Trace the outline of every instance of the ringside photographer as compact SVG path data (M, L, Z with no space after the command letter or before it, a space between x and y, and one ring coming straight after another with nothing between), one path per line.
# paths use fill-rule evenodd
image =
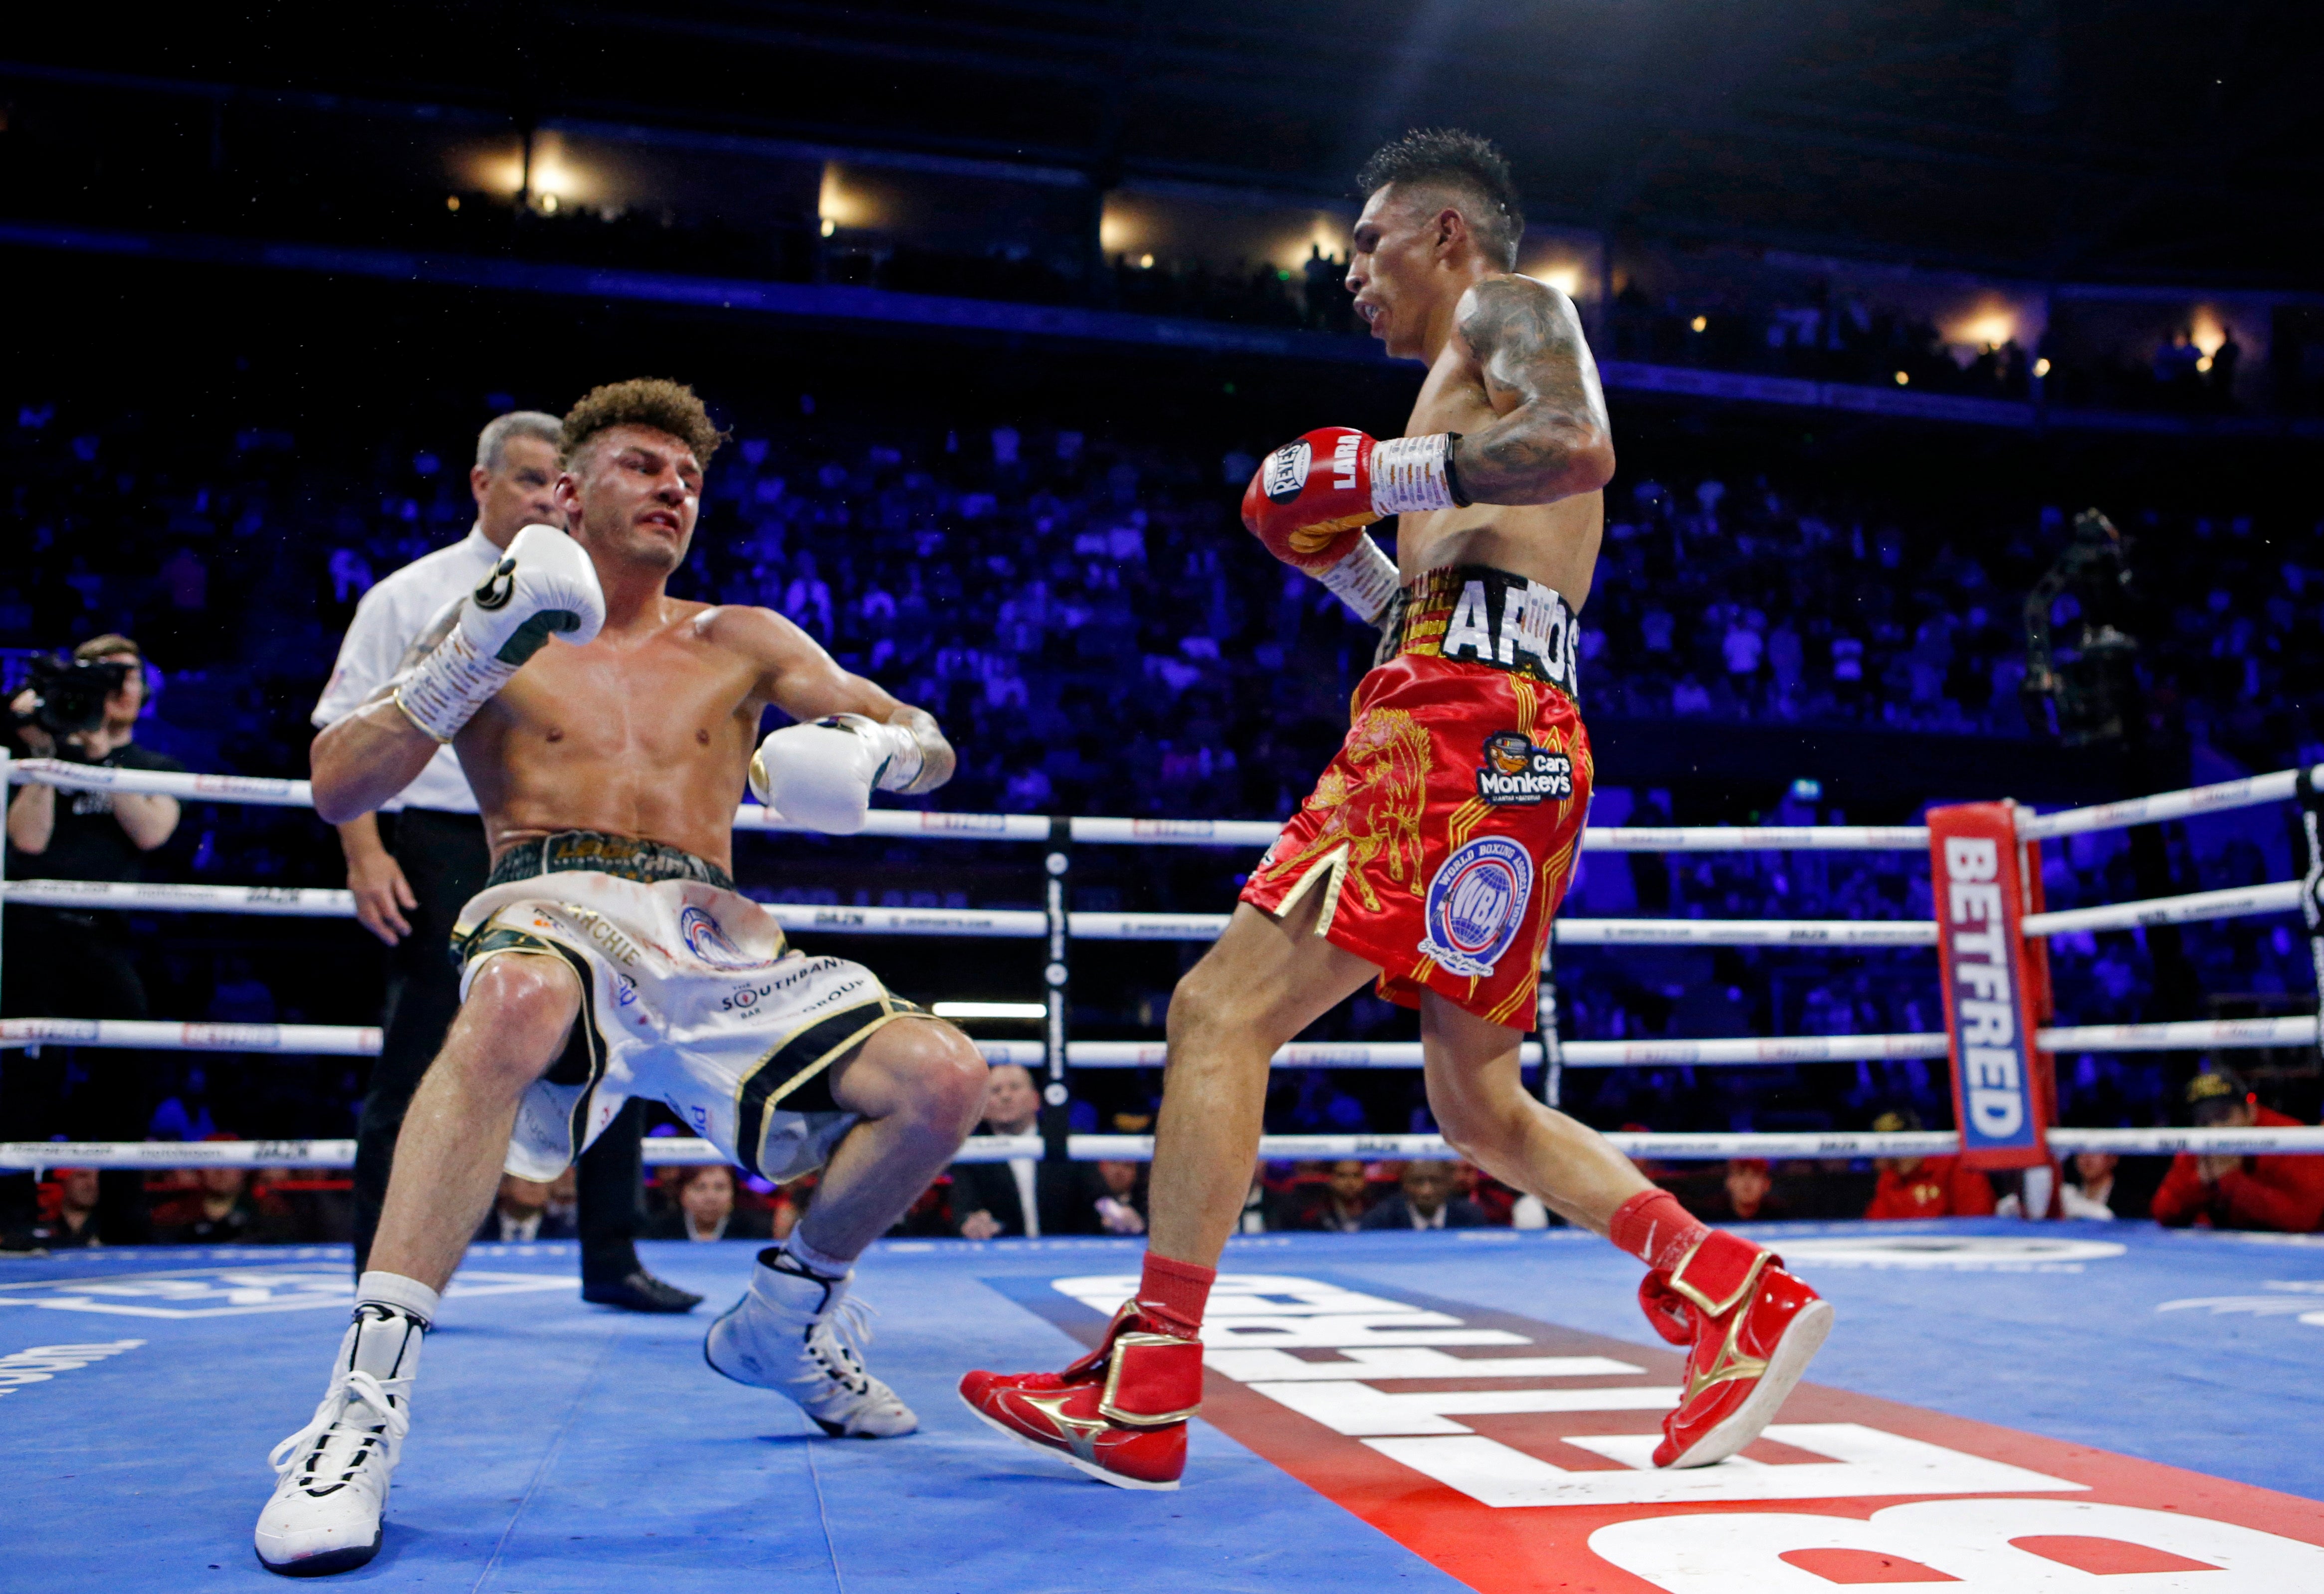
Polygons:
M147 698L143 655L135 641L115 632L82 641L69 656L35 662L29 685L9 703L17 752L112 769L183 771L180 761L136 744L134 734ZM145 989L122 915L104 910L11 907L6 911L5 1010L11 1016L143 1019L150 1017ZM167 843L180 821L175 798L29 784L16 789L6 815L12 873L64 880L123 882L143 879L144 855ZM110 1052L86 1062L69 1048L47 1047L40 1058L11 1056L0 1075L0 1139L44 1138L60 1132L75 1139L144 1139L152 1103L148 1062L141 1054ZM141 1174L115 1172L104 1175L97 1218L99 1237L111 1244L146 1239Z

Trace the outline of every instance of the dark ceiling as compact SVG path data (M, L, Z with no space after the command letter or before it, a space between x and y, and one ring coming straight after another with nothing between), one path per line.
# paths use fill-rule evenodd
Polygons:
M1406 125L1455 122L1491 134L1513 155L1536 218L1650 234L1888 254L2053 277L2318 286L2324 171L2324 32L2313 3L2014 0L1337 0L1327 5L1270 0L876 0L846 5L791 0L504 0L494 5L412 5L348 22L344 8L258 9L225 21L195 7L154 25L90 32L29 19L0 49L10 61L142 78L464 106L524 118L567 115L1074 166L1099 178L1175 178L1336 195L1369 146Z

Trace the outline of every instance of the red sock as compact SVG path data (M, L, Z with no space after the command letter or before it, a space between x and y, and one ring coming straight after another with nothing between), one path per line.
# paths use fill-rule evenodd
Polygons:
M1655 1189L1634 1196L1615 1212L1609 1228L1609 1238L1614 1244L1645 1262L1650 1269L1665 1270L1674 1267L1710 1230L1707 1226L1685 1212L1674 1196L1665 1190Z
M1149 1319L1162 1331L1186 1339L1197 1338L1209 1293L1216 1277L1215 1269L1166 1258L1149 1249L1146 1254L1137 1300L1140 1314Z

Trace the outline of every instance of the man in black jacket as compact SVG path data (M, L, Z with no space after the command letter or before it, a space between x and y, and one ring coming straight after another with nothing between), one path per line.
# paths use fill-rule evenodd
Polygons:
M950 1170L954 1229L971 1239L1103 1232L1096 1202L1111 1193L1093 1165L1050 1162L1028 1156L1000 1163L955 1163ZM1027 1068L1005 1063L991 1068L982 1131L992 1135L1027 1135L1035 1132L1040 1101Z
M1454 1196L1452 1165L1441 1161L1408 1161L1402 1172L1399 1190L1367 1212L1360 1226L1364 1230L1464 1229L1487 1226L1488 1221L1481 1208L1470 1199Z

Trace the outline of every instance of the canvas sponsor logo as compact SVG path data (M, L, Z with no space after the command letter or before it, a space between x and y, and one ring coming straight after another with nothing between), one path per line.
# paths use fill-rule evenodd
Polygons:
M100 1278L0 1285L0 1307L20 1306L104 1315L178 1320L217 1318L324 1308L348 1310L354 1305L355 1284L343 1262L316 1266L208 1267L114 1276ZM574 1289L571 1276L463 1270L447 1287L447 1296L484 1296Z
M60 1373L73 1371L148 1343L143 1340L123 1340L101 1343L34 1346L0 1357L0 1396L10 1395L29 1385L50 1381Z
M2111 1588L2265 1594L2324 1585L2323 1508L2315 1502L1865 1396L1803 1383L1758 1444L1715 1466L1671 1472L1650 1464L1663 1415L1679 1397L1686 1372L1677 1353L1559 1327L1507 1312L1329 1277L1226 1272L1214 1284L1205 1321L1205 1421L1480 1594L1541 1594L1554 1586L1615 1594L1784 1594L1858 1584L1939 1586L1982 1594ZM1089 1344L1139 1282L1134 1273L991 1283Z

